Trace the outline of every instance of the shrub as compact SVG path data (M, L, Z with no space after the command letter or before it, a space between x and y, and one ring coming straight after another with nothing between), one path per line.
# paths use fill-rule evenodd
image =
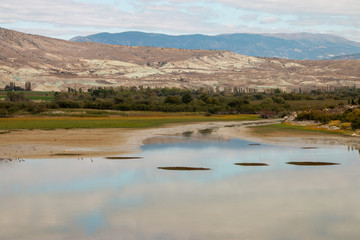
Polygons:
M9 116L9 115L8 111L4 109L0 109L0 118L10 117Z
M173 104L181 104L182 101L179 96L167 96L164 101L164 103Z
M6 101L15 102L24 102L28 101L28 98L27 100L22 92L8 92L6 96Z

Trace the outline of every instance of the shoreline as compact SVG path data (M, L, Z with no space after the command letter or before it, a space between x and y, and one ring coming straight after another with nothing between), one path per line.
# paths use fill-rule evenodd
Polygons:
M159 140L158 136L182 136L188 133L192 133L191 137L199 137L211 140L229 140L234 138L238 138L265 144L293 145L308 144L345 145L360 149L360 139L355 137L336 135L330 136L325 134L308 132L297 132L293 133L285 132L277 132L262 134L257 133L250 127L260 125L264 125L280 123L280 119L273 120L264 120L233 122L213 122L170 124L159 127L146 129L103 128L91 129L72 129L42 130L12 130L10 133L2 134L0 140L0 158L18 159L73 158L106 157L124 155L130 155L141 151L140 147L144 144L155 143ZM212 134L206 134L207 131Z

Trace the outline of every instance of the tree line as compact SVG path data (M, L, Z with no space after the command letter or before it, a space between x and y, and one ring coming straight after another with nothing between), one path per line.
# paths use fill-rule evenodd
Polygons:
M282 116L286 115L290 112L298 109L290 104L290 101L298 101L311 100L315 102L325 102L332 100L343 100L352 105L360 104L360 89L346 88L331 92L324 92L320 90L316 90L305 93L288 93L277 89L267 92L259 92L247 93L239 91L217 91L206 89L157 88L132 87L104 88L102 87L85 91L69 88L67 92L54 92L54 101L46 102L36 102L28 100L23 92L8 92L4 101L0 101L0 116L10 116L15 113L23 112L38 113L51 109L64 108L73 108L102 109L126 111L149 111L172 112L203 112L209 114L222 114L255 113L262 114L263 117ZM329 104L329 108L338 107Z

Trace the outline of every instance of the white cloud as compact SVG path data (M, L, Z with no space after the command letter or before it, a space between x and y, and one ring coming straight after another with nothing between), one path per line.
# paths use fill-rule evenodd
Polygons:
M288 14L301 13L321 14L338 15L351 15L356 16L360 14L360 5L358 0L315 0L272 0L254 0L250 1L246 0L207 0L210 2L214 2L223 4L228 6L240 8L245 9L249 9L261 12L284 13Z
M260 23L265 24L271 24L275 23L279 21L279 18L277 17L264 17L260 19Z
M347 32L350 38L360 40L360 33L356 30L360 24L360 5L357 0L344 0L340 1L328 0L251 0L204 0L200 1L188 0L102 0L0 0L0 24L18 29L27 29L33 31L37 29L49 29L47 36L67 36L74 32L76 36L86 32L120 31L133 30L159 32L175 34L200 33L209 34L216 34L236 32L268 32L283 31L288 32L308 30L312 32ZM334 30L332 26L339 26ZM37 33L42 35L42 31Z

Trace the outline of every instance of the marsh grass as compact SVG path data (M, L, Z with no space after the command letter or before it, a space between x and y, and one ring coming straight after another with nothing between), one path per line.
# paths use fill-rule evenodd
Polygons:
M125 117L47 117L30 117L8 118L0 118L0 129L4 130L19 129L42 129L46 130L57 129L92 128L146 128L157 127L168 124L199 122L231 121L259 120L258 119L257 115L243 114L237 115L214 115L210 117L199 115L187 115L183 116L175 115L163 115L159 116L157 115L153 116L149 115L145 116Z
M182 171L206 171L211 170L210 168L206 168L194 167L158 167L158 169L165 170Z
M308 132L309 133L328 134L343 135L347 133L342 131L336 130L329 130L312 126L301 126L291 125L283 123L279 123L281 124L274 124L268 125L256 126L252 127L255 133L260 134L271 134L279 132L290 133L304 133Z

